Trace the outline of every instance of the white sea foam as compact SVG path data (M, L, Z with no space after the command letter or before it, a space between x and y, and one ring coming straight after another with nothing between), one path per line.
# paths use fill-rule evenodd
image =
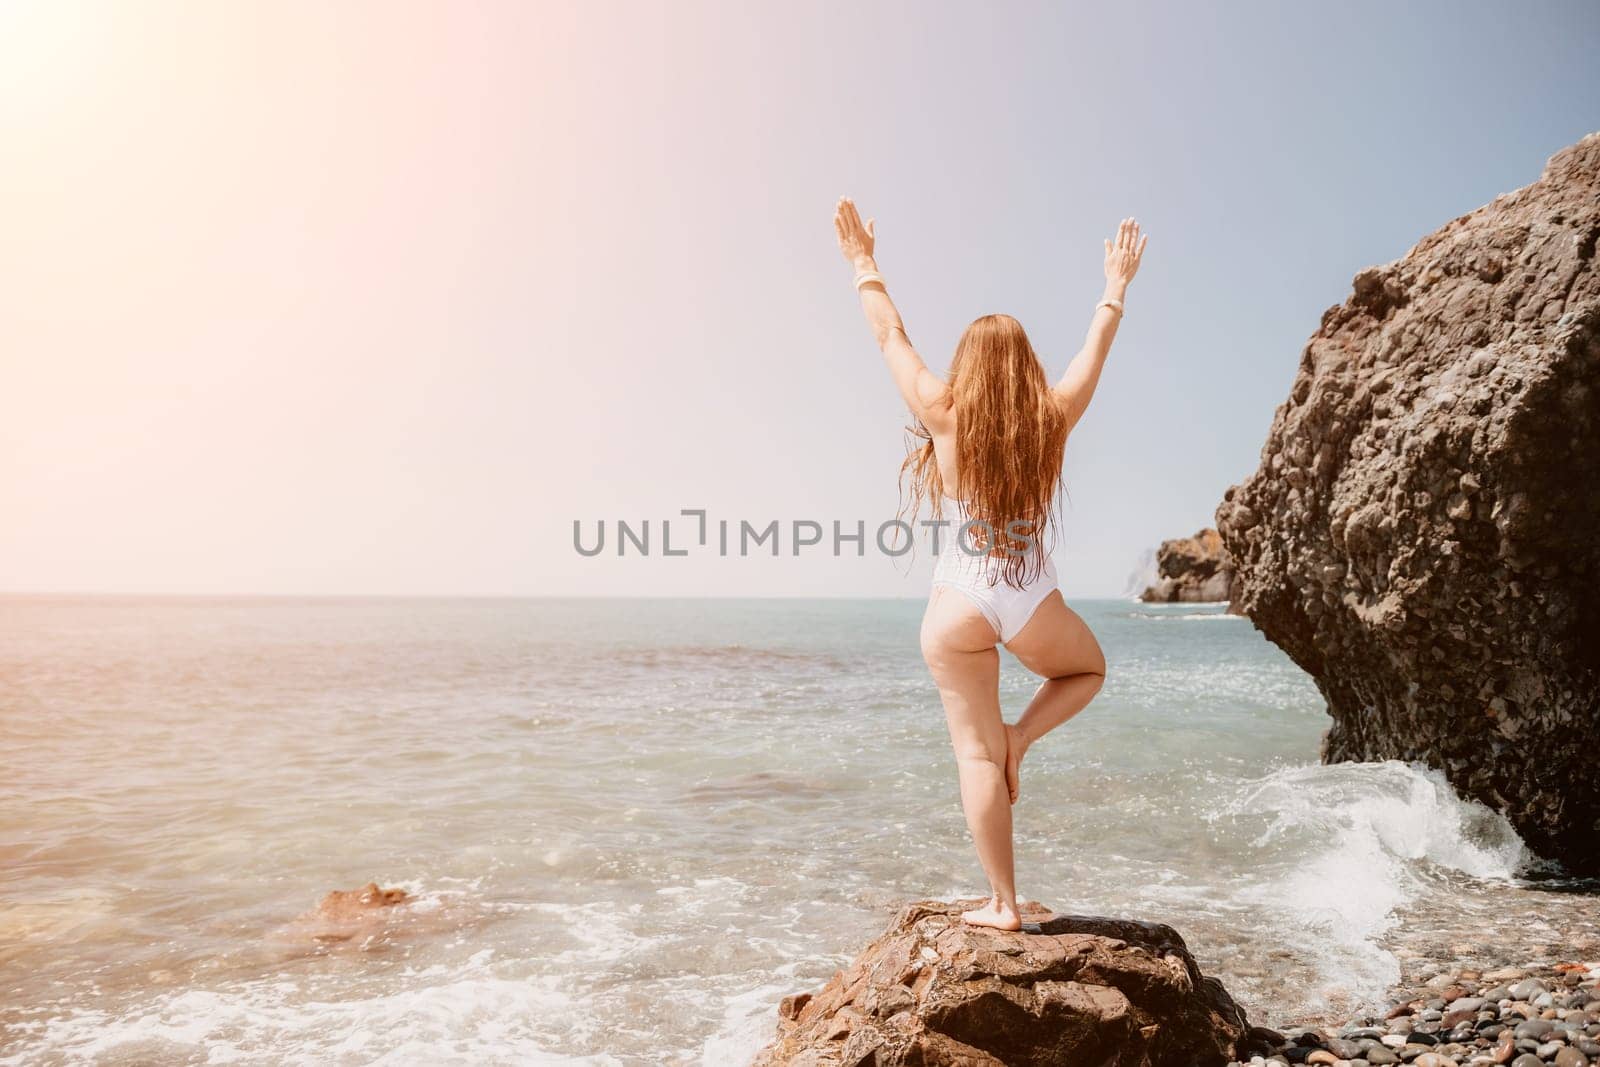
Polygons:
M605 901L565 904L549 902L537 902L528 906L530 910L562 918L565 933L580 944L558 953L546 953L546 959L591 967L631 957L640 957L671 939L668 935L644 936L637 933L623 916L636 917L641 908L636 904L619 909L615 904Z
M193 989L157 997L121 1014L85 1010L45 1022L27 1051L0 1060L5 1067L21 1067L43 1053L72 1062L203 1062L213 1064L260 1062L315 1065L357 1061L370 1064L540 1064L605 1067L621 1062L612 1057L573 1057L553 1050L554 1036L535 1031L541 1021L571 1017L571 1000L557 981L498 978L484 973L475 961L452 981L418 986L414 976L406 989L380 996L331 1002L321 1001L288 981L253 982L228 990Z
M730 1067L749 1063L758 1051L772 1039L774 1030L775 1007L784 995L794 990L787 984L769 984L727 998L723 1003L724 1012L721 1027L704 1043L700 1060L702 1067Z
M1505 819L1481 805L1459 798L1440 772L1415 764L1392 762L1284 767L1249 785L1225 804L1218 816L1266 821L1253 846L1261 852L1259 879L1241 888L1239 896L1275 917L1279 935L1293 952L1308 956L1321 980L1323 1005L1334 1011L1375 1004L1386 988L1400 978L1398 959L1381 944L1401 910L1448 871L1482 880L1509 880L1526 858L1522 843Z

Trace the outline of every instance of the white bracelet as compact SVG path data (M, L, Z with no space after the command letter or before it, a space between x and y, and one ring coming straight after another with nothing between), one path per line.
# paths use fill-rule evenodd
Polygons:
M1112 309L1120 315L1124 312L1124 306L1122 301L1115 299L1105 299L1096 304L1096 308L1105 307Z
M856 275L854 279L854 286L859 291L862 285L866 283L875 281L886 286L885 280L881 274L876 272L863 272Z

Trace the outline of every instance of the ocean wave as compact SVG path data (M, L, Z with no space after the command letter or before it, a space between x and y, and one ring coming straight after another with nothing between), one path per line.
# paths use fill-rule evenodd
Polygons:
M0 1059L0 1067L21 1067L45 1055L73 1062L135 1063L166 1062L321 1064L358 1061L370 1064L512 1064L533 1062L568 1067L611 1067L622 1062L611 1056L570 1056L552 1050L557 1036L536 1031L539 1020L575 1018L573 999L559 979L498 978L486 972L487 960L476 957L470 966L450 977L439 967L407 977L405 989L364 998L330 1000L292 980L253 981L230 989L190 989L155 997L122 1011L88 1010L61 1015L37 1025L25 1051Z
M720 1026L706 1041L701 1051L700 1067L727 1067L732 1064L748 1064L761 1049L774 1038L774 1004L787 994L795 991L788 982L763 985L726 998L723 1003L723 1016Z
M1377 1005L1383 991L1401 977L1398 959L1383 945L1401 910L1451 877L1511 881L1527 861L1525 847L1506 819L1480 804L1459 798L1441 772L1416 764L1389 762L1287 766L1241 786L1210 817L1260 825L1252 844L1257 860L1256 874L1238 894L1273 918L1274 931L1296 955L1305 956L1321 980L1320 1001L1307 1006L1339 1012Z

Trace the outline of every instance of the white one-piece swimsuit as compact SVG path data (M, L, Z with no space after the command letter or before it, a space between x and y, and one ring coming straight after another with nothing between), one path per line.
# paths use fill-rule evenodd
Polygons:
M1008 642L1020 632L1046 597L1058 588L1058 576L1047 550L1038 572L1019 589L1007 583L1002 575L1005 558L971 553L970 537L961 538L959 524L936 561L932 581L932 586L944 586L956 589L970 599L995 629L1002 643ZM959 503L947 498L946 504L960 507Z

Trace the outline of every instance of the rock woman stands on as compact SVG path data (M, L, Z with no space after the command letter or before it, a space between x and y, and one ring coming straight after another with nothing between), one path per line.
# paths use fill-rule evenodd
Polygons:
M856 271L855 282L868 321L923 441L901 468L910 478L912 512L928 499L937 518L947 503L963 517L962 534L951 538L938 560L921 632L922 653L941 694L957 763L963 809L993 895L985 906L962 914L969 923L1014 930L1021 927L1015 888L1011 808L1018 796L1020 763L1032 743L1082 710L1103 684L1105 662L1095 637L1061 597L1043 535L1053 526L1065 442L1092 396L1121 318L1125 291L1138 269L1147 239L1133 218L1122 220L1114 239L1105 240L1105 292L1093 315L1084 346L1053 388L1019 321L1007 315L986 315L969 324L958 344L945 381L932 374L912 346L875 262L875 221L863 222L851 199L840 198L834 218L840 250ZM1016 723L1004 723L999 702L999 643L1044 680Z

